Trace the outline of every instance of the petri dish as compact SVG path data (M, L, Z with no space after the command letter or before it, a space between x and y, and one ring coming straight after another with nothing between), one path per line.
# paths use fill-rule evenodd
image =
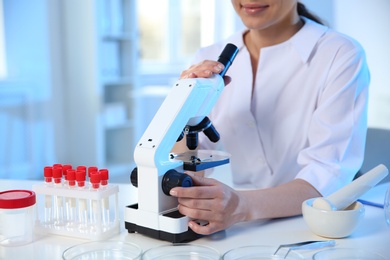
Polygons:
M122 260L134 260L141 259L142 249L137 245L132 243L116 241L100 241L98 242L89 242L70 247L64 251L62 256L64 260L99 260L103 259Z
M222 257L223 260L245 260L268 259L304 259L303 256L294 251L289 251L288 248L280 248L275 256L274 253L278 247L276 246L250 245L252 246L246 246L235 248L231 250L226 252Z
M145 251L142 256L142 260L150 260L154 259L165 260L184 260L188 259L195 260L220 260L220 253L215 249L206 246L194 244L189 244L180 243L176 244L166 245L155 247Z
M390 184L389 187L387 189L384 202L384 209L385 219L388 226L389 228L390 226Z
M349 260L358 260L356 259L363 260L382 260L386 259L382 256L373 252L372 252L365 250L353 248L333 248L331 249L324 250L318 252L313 255L313 259L316 260L322 260L327 259L325 260L333 259L344 260L342 259Z

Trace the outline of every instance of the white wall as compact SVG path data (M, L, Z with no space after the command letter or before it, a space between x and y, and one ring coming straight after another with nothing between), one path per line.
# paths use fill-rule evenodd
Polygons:
M371 74L369 109L368 121L369 126L390 129L390 0L384 0L367 1L359 0L341 0L334 1L334 23L336 29L351 36L360 42L365 49Z
M369 127L374 127L390 129L390 14L390 0L384 0L366 1L360 0L304 0L303 3L312 11L325 20L329 26L356 39L362 45L366 52L368 64L370 69L371 77L368 118L368 123Z

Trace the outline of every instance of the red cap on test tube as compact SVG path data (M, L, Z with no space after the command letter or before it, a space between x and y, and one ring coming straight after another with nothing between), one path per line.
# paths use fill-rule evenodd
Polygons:
M85 166L77 166L76 170L83 170L85 173L87 171L87 167Z
M100 185L101 179L101 177L100 172L96 171L98 172L91 172L90 177L90 181L93 189L98 189Z
M72 169L68 169L70 170L67 170L67 178L69 186L73 187L74 185L75 187L76 179L76 171Z
M89 168L88 166L88 177L90 178L91 173L93 172L97 172L98 170L98 168L94 166L90 166Z
M71 169L72 169L72 165L68 165L70 164L66 165L63 165L62 167L64 179L67 180L67 171Z
M105 185L109 184L108 183L109 176L108 169L101 169L99 170L101 177L101 185L105 186Z
M44 179L46 183L51 183L52 181L53 174L52 169L54 169L50 166L46 166L45 168L44 166Z
M60 167L56 166L58 167L53 167L53 171L52 169L53 175L54 183L58 184L61 183L62 175L62 167Z
M85 185L86 176L86 172L83 170L80 169L76 170L76 180L79 188L80 187L84 187Z

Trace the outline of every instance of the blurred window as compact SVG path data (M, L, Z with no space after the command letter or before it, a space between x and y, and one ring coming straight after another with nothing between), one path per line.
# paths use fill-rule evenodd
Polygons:
M4 23L3 2L4 1L0 0L0 79L5 78L7 75L6 61L5 48L5 42Z
M234 31L234 22L231 18L234 11L231 5L230 1L222 0L153 0L145 1L139 0L137 3L137 10L139 30L140 37L139 41L141 68L141 73L162 73L180 70L189 63L195 52L201 47L211 44ZM221 17L230 21L220 24ZM218 30L223 31L222 35Z

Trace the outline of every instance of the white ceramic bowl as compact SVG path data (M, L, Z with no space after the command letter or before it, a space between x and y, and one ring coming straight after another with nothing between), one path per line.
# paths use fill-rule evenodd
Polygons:
M339 238L346 237L351 235L363 218L365 211L364 206L359 202L354 203L344 210L333 211L314 208L312 204L315 198L307 200L302 203L302 211L303 217L306 223L313 233L323 237L332 238Z

